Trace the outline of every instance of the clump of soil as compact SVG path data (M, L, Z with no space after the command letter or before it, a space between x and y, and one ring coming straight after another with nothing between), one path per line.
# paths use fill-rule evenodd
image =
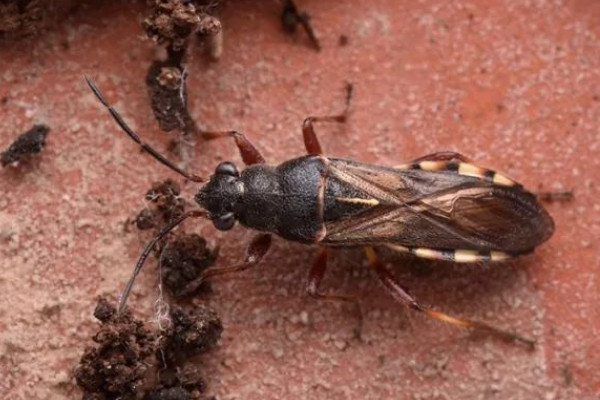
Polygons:
M163 346L167 359L176 360L188 357L191 354L196 354L203 353L213 348L219 339L223 329L222 324L215 311L209 307L201 305L188 312L179 307L174 307L171 311L172 326L169 329Z
M160 399L197 399L206 389L206 384L200 373L197 362L188 362L195 357L215 347L221 335L223 329L222 324L214 310L205 306L199 306L188 312L179 307L174 307L171 311L171 325L167 330L161 341L160 351L156 354L160 363L158 381L158 387L151 392L149 398Z
M214 348L220 337L223 328L220 320L214 310L205 306L199 306L189 313L176 305L171 312L171 326L162 332L154 332L145 327L141 321L134 319L129 310L119 315L114 307L105 299L100 298L94 314L101 323L100 329L93 338L97 346L87 348L75 372L76 383L84 390L83 399L100 399L104 400L123 399L170 400L200 399L207 389L197 361L191 362L192 358Z
M0 36L8 34L14 37L34 35L38 31L43 19L43 11L41 5L42 2L38 0L0 0Z
M9 147L9 148L0 155L0 161L3 167L13 164L17 164L21 160L26 158L34 154L41 152L45 145L45 141L50 129L44 125L34 125L30 130L20 135Z
M174 65L170 59L166 61L154 61L149 68L146 78L146 83L150 97L152 110L159 125L162 130L168 132L176 130L180 130L187 136L197 131L196 125L188 110L187 105L186 76L179 65Z
M160 226L165 226L182 216L185 211L186 203L185 199L180 196L181 190L178 184L170 178L164 181L154 183L151 189L146 193L145 198L151 205L151 207L143 209L138 215L134 221L139 230L145 230Z
M207 291L210 287L209 282L203 282L192 290L186 290L188 284L198 279L204 271L215 263L219 253L218 248L212 249L208 246L206 240L197 234L187 234L182 232L174 235L167 239L162 241L158 247L161 278L163 283L171 295L175 297L185 297ZM180 196L180 186L170 178L162 182L155 182L144 198L150 203L150 207L141 210L133 222L140 230L144 230L163 227L171 223L185 213L187 204L184 198Z
M101 322L100 330L94 335L93 340L97 345L86 349L75 372L76 383L84 390L84 399L134 399L144 383L148 368L147 359L156 353L158 341L157 335L146 328L142 322L133 318L129 310L119 315L114 307L106 299L100 298L93 315Z
M152 14L142 22L142 27L146 31L147 35L161 45L165 45L167 48L176 53L185 51L191 36L195 34L201 36L212 36L221 33L221 24L219 20L211 14L215 12L220 2L218 1L206 1L166 0L153 0L148 2L152 9Z
M168 132L176 130L181 136L174 141L184 163L188 163L190 156L186 144L194 141L194 137L198 130L195 122L188 110L187 103L185 64L187 54L191 41L195 38L207 45L212 58L218 59L222 51L222 41L221 24L218 18L213 15L218 9L220 1L216 0L150 0L151 14L141 24L147 35L166 50L166 57L156 60L150 65L146 77L146 81L153 111L161 129Z
M199 277L205 269L213 265L218 255L218 249L213 250L208 247L205 239L196 234L181 234L172 241L166 244L161 253L160 258L162 281L173 296L178 297L185 295L194 295L200 292L205 291L210 287L208 282L203 282L200 286L190 293L184 291L187 285Z

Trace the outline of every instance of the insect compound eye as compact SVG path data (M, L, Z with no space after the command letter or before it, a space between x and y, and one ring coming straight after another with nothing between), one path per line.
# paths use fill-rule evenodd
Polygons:
M238 177L239 173L236 167L233 163L227 161L219 164L216 169L216 174L228 175L231 176Z
M235 223L235 219L234 214L230 212L218 217L218 218L213 219L213 223L216 229L223 231L225 231L229 230L233 227Z

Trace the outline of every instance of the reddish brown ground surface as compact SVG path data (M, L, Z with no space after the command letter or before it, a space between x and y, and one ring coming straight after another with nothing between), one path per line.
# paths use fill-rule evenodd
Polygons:
M418 1L375 0L366 2L305 0L298 4L310 13L323 46L321 54L313 51L302 33L291 39L280 31L278 2L232 1L224 8L225 48L220 63L208 63L198 52L189 63L191 112L205 128L244 130L273 164L304 153L299 127L304 116L341 110L346 79L356 85L354 114L345 128L321 127L323 145L329 155L391 165L437 150L456 149L515 178L533 189L575 189L576 197L572 203L547 205L558 227L555 236L532 256L500 265L471 266L424 262L385 253L385 260L420 299L451 313L485 320L538 339L535 352L487 339L475 339L466 333L406 312L384 293L366 269L361 250L341 250L333 255L325 287L360 293L365 317L360 341L353 333L358 323L351 307L318 303L303 295L304 279L316 249L279 240L259 268L213 283L214 293L209 300L222 316L226 330L220 348L205 359L210 392L227 399L594 399L600 394L600 255L600 211L597 174L600 167L600 7L596 0L550 1ZM174 175L138 151L100 107L83 81L84 74L92 75L129 122L160 149L165 149L170 137L158 129L149 106L144 79L154 48L142 35L143 3L84 5L59 18L61 24L34 41L7 42L0 46L0 99L0 149L37 121L51 125L47 148L37 160L20 170L0 170L0 399L63 399L80 397L71 373L95 327L92 315L96 294L119 294L148 235L124 230L125 221L144 207L143 196L151 182ZM223 158L241 162L230 142L198 143L192 168L206 177ZM227 234L217 234L209 223L200 222L196 229L223 247L220 263L237 261L251 232L240 227ZM135 288L130 305L150 317L156 295L156 269L149 265ZM342 33L350 38L347 47L337 44ZM196 187L188 183L185 190L191 197Z

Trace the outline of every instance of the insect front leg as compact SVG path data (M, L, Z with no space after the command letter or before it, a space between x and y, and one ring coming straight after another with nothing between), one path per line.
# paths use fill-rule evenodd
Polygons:
M463 328L471 329L492 334L504 340L512 342L518 341L533 349L535 343L534 341L480 322L467 319L458 318L432 309L421 304L400 285L395 278L383 265L372 247L365 247L366 254L371 267L374 271L381 282L391 295L398 301L410 309L421 312L431 318Z
M308 154L323 154L323 152L315 132L314 127L314 122L331 122L346 123L350 110L353 90L353 86L351 83L347 83L346 89L347 93L346 100L346 106L344 112L341 114L332 116L316 117L309 117L304 120L302 130L305 147Z
M351 302L358 304L358 300L356 296L350 295L338 295L324 294L318 290L321 282L324 277L326 269L329 250L325 247L321 247L317 256L309 272L308 280L306 286L306 291L311 297L322 300Z
M233 266L223 267L212 267L207 269L197 278L185 286L176 296L182 296L193 292L207 279L216 276L243 271L257 265L262 259L268 251L271 245L272 234L261 234L256 234L247 247L245 253L246 253L242 262Z
M204 131L200 133L205 140L212 140L220 138L230 137L233 138L243 160L246 165L261 164L265 164L265 159L252 143L248 140L244 134L236 131L232 131L212 132Z

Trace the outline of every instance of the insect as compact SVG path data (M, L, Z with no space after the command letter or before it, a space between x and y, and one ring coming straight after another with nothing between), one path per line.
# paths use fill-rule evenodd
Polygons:
M304 142L308 155L292 159L276 166L268 165L260 153L243 134L235 131L203 133L206 139L229 137L234 140L247 168L240 172L230 161L220 163L208 182L179 168L146 143L127 125L119 114L106 100L92 80L86 78L91 89L122 129L149 154L161 163L191 181L205 183L194 197L201 209L188 212L161 230L145 248L122 295L119 309L123 309L135 279L155 244L185 219L196 217L209 218L217 230L228 231L237 222L258 232L248 245L244 259L236 266L207 268L202 276L188 285L187 290L193 290L205 279L218 275L245 270L259 263L269 249L273 234L294 242L318 245L320 250L310 270L306 290L313 297L331 300L353 300L348 296L324 294L319 287L326 270L329 247L363 246L372 269L387 291L401 304L437 320L457 326L488 332L506 340L517 341L533 346L534 341L481 322L451 316L423 305L410 295L380 261L374 247L382 246L428 259L446 260L462 263L501 261L529 253L553 234L554 226L552 219L533 194L511 179L494 171L471 164L464 156L453 152L438 152L395 167L386 167L324 156L314 129L315 122L346 122L353 87L349 85L345 111L341 115L305 118L302 129Z

